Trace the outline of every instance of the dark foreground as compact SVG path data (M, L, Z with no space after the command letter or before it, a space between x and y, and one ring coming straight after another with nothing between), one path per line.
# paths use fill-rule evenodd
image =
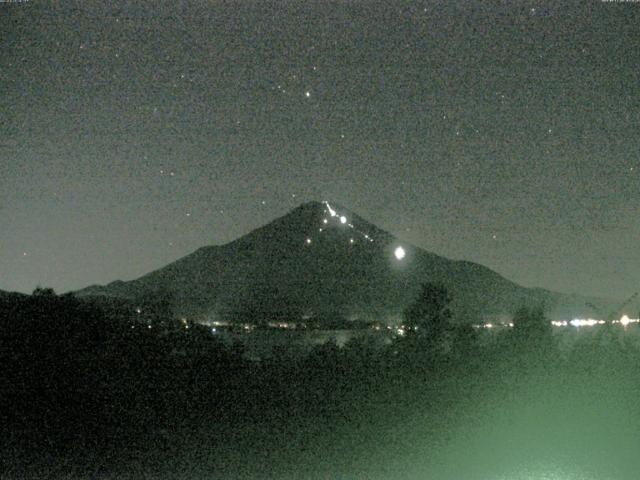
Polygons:
M0 306L0 418L2 423L0 479L46 478L305 479L558 479L636 479L640 466L640 374L640 351L634 342L636 332L610 327L570 335L560 343L558 336L503 333L486 340L465 329L451 330L446 346L411 336L386 347L358 339L340 349L330 343L313 349L307 356L277 350L271 359L260 362L246 360L240 349L222 345L208 328L176 322L159 314L142 320L117 307L94 306L68 297L42 294L3 300Z

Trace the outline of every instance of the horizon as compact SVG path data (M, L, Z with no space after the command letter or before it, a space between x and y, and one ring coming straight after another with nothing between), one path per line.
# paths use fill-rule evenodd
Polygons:
M373 222L363 217L358 213L348 207L332 201L311 199L300 203L284 213L273 218L251 230L225 243L217 244L202 245L168 262L132 278L116 278L103 283L96 283L85 285L67 290L57 290L54 286L38 283L29 290L25 291L0 289L8 292L12 292L30 294L37 288L51 288L59 294L73 293L86 288L106 286L114 282L127 282L135 280L155 271L159 270L185 257L194 253L200 249L210 247L222 247L234 242L274 222L290 215L295 211L307 206L322 206L332 204L351 213L356 215L369 224L376 228L381 228ZM541 289L565 295L577 295L587 297L593 297L609 301L620 302L627 298L600 297L596 295L583 294L579 292L565 292L556 290L552 290L543 286L535 285L532 286L522 285L489 267L475 262L470 262L488 268L507 280L525 288L536 289ZM435 254L452 261L470 261L465 259L458 259L445 257L437 252L430 252L419 246L410 243L397 236L394 232L390 232L385 229L381 229L396 238L405 244L429 253Z
M631 47L640 11L632 2L520 3L483 2L410 4L378 1L350 4L245 2L237 6L196 1L158 5L48 4L32 1L3 3L1 21L7 33L2 75L6 87L0 99L8 116L0 128L2 165L0 169L0 289L28 291L40 283L64 292L92 284L136 278L205 245L228 243L307 200L331 197L408 242L441 256L482 264L520 285L604 297L628 297L640 287L639 254L634 240L640 237L638 139L633 127L640 117L637 69L640 53Z

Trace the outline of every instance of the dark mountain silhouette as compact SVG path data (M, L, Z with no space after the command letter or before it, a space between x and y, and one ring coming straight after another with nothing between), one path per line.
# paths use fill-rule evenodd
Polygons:
M108 296L139 303L159 300L176 314L214 318L249 319L323 319L340 317L365 319L398 318L403 310L414 298L424 281L443 282L452 293L454 314L459 319L475 321L491 316L510 315L520 306L542 305L552 317L593 313L592 305L606 309L607 301L567 295L536 288L523 288L481 265L466 261L454 261L423 250L397 238L342 207L324 202L310 202L226 245L204 247L158 270L131 281L117 281L104 286L91 286L75 293L81 297ZM395 257L395 250L401 246L405 255L401 260Z
M12 292L1 290L0 291L0 301L7 301L20 299L28 297L26 296L28 295L22 293L16 292Z

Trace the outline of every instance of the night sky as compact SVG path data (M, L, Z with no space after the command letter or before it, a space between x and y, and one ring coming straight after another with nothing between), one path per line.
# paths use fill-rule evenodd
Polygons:
M204 246L228 242L309 200L326 200L343 205L408 242L440 255L482 263L519 284L623 299L640 289L640 50L638 46L640 3L590 1L545 3L534 1L474 2L230 2L206 1L119 2L31 0L0 5L0 289L29 292L38 284L63 292L92 284L135 278Z

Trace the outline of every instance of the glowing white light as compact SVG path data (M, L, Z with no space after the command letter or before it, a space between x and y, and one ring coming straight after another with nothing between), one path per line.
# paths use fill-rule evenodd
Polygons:
M325 201L324 203L326 206L329 212L332 217L335 217L337 214L329 204L329 203Z
M350 240L351 245L352 244L354 243L354 239L352 237Z
M397 260L401 260L405 257L406 253L402 246L400 246L395 249L394 254Z
M307 238L306 241L307 244L311 244L312 242L313 241L309 238Z
M347 220L345 216L341 216L340 218L340 222L343 224L346 224Z
M585 326L593 326L599 323L597 322L599 321L592 319L574 319L569 322L572 326L576 327Z
M623 315L620 320L620 323L624 326L626 326L630 324L631 322L630 318L626 315Z
M325 219L323 219L323 223L326 224L328 223L328 221L325 217Z

